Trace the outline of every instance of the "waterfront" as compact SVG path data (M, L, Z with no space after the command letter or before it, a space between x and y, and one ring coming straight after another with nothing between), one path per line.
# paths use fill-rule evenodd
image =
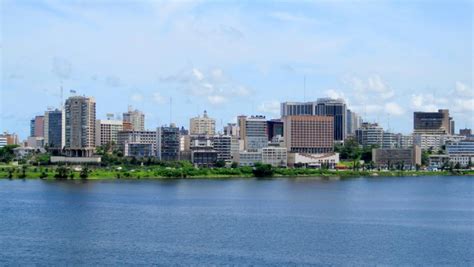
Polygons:
M169 265L173 264L290 265L318 264L329 265L370 265L377 264L400 265L472 265L474 260L474 178L467 176L462 177L451 176L447 177L419 177L361 178L334 180L308 178L288 179L281 178L275 179L186 180L122 181L117 180L80 182L81 181L0 180L0 237L0 265L36 263L42 265L158 264Z

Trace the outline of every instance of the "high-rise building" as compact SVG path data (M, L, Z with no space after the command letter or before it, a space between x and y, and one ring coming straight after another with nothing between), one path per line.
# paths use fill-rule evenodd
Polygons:
M55 110L49 110L45 112L44 119L44 142L46 147L51 151L58 152L64 147L65 143L65 139L63 135L63 112L57 109Z
M363 146L375 146L382 147L383 143L384 131L382 127L381 127L376 123L369 123L365 122L363 123L362 123L361 127L355 131L356 138L359 144Z
M347 123L346 119L347 115L347 110L345 102L343 99L324 98L320 98L315 102L287 102L281 103L281 117L296 115L309 115L330 116L334 118L333 121L334 141L342 141L345 139L347 132Z
M347 134L348 135L354 136L355 135L355 131L359 128L362 122L361 118L357 113L353 112L349 109L347 109L347 116L346 120L347 124L346 128Z
M224 127L224 134L227 135L229 135L238 138L240 137L239 132L239 128L237 124L235 123L229 123L225 126Z
M414 134L451 134L451 124L449 114L449 110L445 109L441 109L436 112L414 112Z
M467 128L463 129L460 129L459 134L460 135L467 137L473 136L472 135L472 130Z
M215 151L217 151L217 160L219 161L221 160L226 162L231 161L232 157L231 151L232 145L232 136L228 135L214 135L212 139L212 146Z
M117 144L117 140L118 132L123 131L123 121L119 120L97 120L96 123L96 136L95 143L96 141L96 146L100 146L108 144L112 144L116 145Z
M76 157L90 157L94 154L95 150L96 103L94 98L81 96L72 96L66 100L65 107L65 151L67 156Z
M248 151L256 151L264 147L268 146L267 127L267 122L264 116L256 115L258 116L253 116L249 117L245 116L239 116L238 119L240 131L240 138L244 140L244 149Z
M271 141L274 137L278 136L282 136L281 137L284 135L284 130L283 121L282 121L279 119L275 119L267 121L267 131L268 141Z
M158 127L156 136L157 136L156 142L157 152L156 154L159 160L179 160L180 150L180 129L173 124L172 123L169 127L167 126Z
M136 109L135 110L130 106L129 105L128 112L123 113L123 121L131 124L131 130L136 131L144 131L145 129L145 114L140 111ZM129 127L125 127L123 128L127 128Z
M304 153L315 154L332 152L333 150L334 137L333 133L334 121L333 123L334 118L329 116L312 116L302 115L300 116L287 116L283 118L284 126L284 136L285 142L288 152L295 153Z
M204 111L202 118L201 116L195 117L190 119L190 134L193 135L214 135L215 133L215 119L208 117L207 112L208 111Z
M33 137L44 137L44 116L35 116L30 122L30 136Z

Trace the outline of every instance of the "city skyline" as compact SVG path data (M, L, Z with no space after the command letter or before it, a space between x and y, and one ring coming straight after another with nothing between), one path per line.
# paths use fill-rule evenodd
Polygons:
M375 3L365 2L354 3L302 2L296 4L264 2L258 3L174 2L124 2L112 4L86 2L70 4L55 2L26 1L22 2L4 1L2 5L3 24L2 51L2 104L1 129L18 133L23 140L28 136L30 119L37 115L43 115L48 106L58 108L60 101L60 85L64 88L64 101L70 89L97 99L97 119L105 119L107 113L124 113L130 104L145 113L145 127L151 129L169 123L170 97L173 103L172 122L188 127L189 120L206 110L216 121L216 128L220 131L229 122L235 122L238 115L265 115L269 118L279 118L280 103L287 101L314 101L323 97L343 97L348 103L348 107L363 117L365 121L379 122L386 130L389 126L394 132L411 133L413 124L413 112L449 109L456 123L456 128L473 128L474 95L472 85L472 28L470 24L472 5L468 0L448 4L436 1L429 6L415 3L397 5L392 2ZM364 5L364 12L356 11L359 5ZM376 21L380 22L378 26L366 27Z

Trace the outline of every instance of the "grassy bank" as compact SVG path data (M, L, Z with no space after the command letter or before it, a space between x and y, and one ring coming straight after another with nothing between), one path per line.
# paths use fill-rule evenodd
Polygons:
M181 178L199 178L203 179L226 178L246 178L255 177L251 167L227 168L194 168L190 167L182 168L169 168L152 166L144 167L123 167L119 169L116 167L88 167L87 176L87 180L127 179L158 179ZM376 177L399 176L429 176L468 175L474 176L474 171L439 171L435 172L429 171L377 171L329 170L309 169L297 168L293 169L283 168L273 168L273 177L335 177L344 178L365 176ZM14 166L2 165L0 168L0 178L44 179L53 180L57 178L58 166L46 166L42 167L26 166ZM70 169L67 175L67 179L81 179L81 170Z

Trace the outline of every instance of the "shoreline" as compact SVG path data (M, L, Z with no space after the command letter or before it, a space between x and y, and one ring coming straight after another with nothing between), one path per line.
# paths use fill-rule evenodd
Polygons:
M330 170L308 169L283 169L278 168L274 169L273 175L264 177L258 177L253 174L250 168L242 168L232 169L226 168L204 169L173 169L146 167L135 168L130 170L110 170L106 168L93 168L88 172L88 177L84 179L80 177L80 171L71 171L67 178L59 179L55 178L56 170L57 166L39 167L27 167L26 171L22 172L22 167L6 166L0 167L0 179L14 179L31 180L35 179L42 180L65 181L95 180L97 181L108 180L159 180L182 179L218 179L222 180L229 179L244 179L255 178L259 179L300 178L331 179L346 179L364 177L371 178L394 177L411 177L434 176L474 176L474 170L444 171L401 171L397 170L387 171L376 171ZM14 168L15 172L9 173L8 169Z

